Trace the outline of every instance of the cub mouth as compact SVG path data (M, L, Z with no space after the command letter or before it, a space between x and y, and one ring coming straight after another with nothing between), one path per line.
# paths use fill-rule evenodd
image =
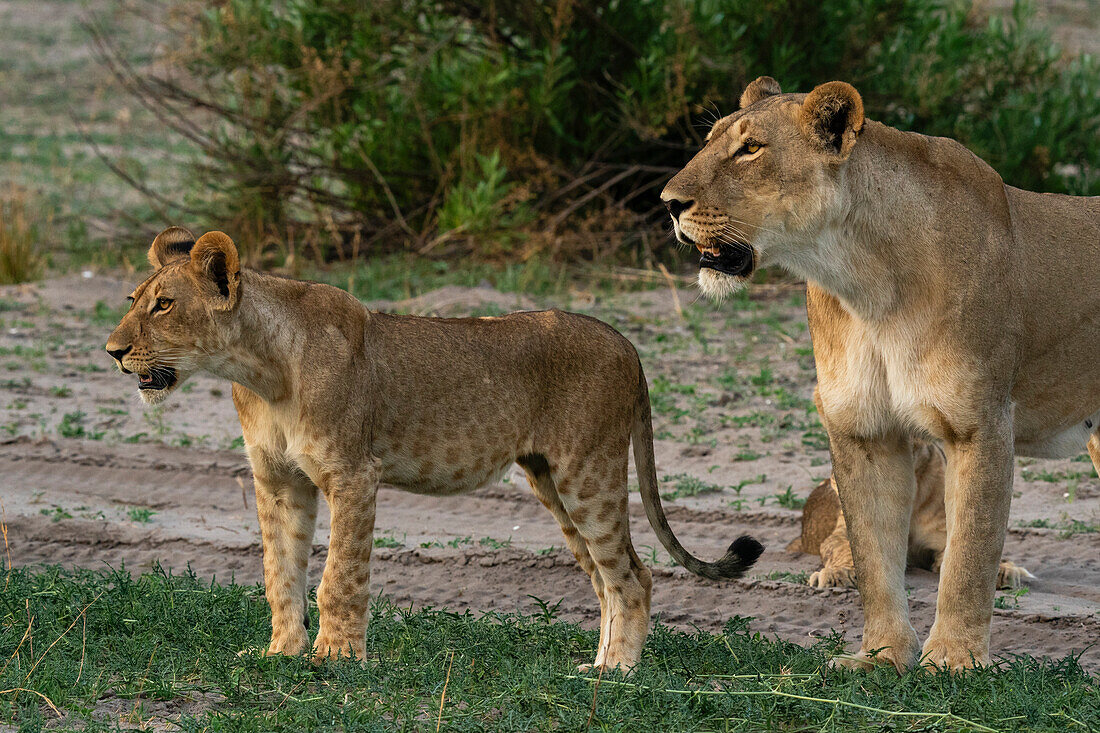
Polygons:
M148 374L139 374L139 390L166 390L172 387L177 383L178 375L174 368L164 367L152 367Z
M731 276L746 278L751 275L755 268L755 252L751 246L737 242L731 243L721 243L708 249L703 249L699 263L700 269L707 268Z

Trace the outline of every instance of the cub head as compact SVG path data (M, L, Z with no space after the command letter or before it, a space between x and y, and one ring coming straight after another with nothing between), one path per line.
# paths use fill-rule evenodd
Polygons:
M225 342L227 321L231 318L238 300L240 269L237 250L231 239L221 232L209 232L197 240L186 229L171 226L156 237L147 256L155 271L129 295L130 307L108 340L106 348L124 374L138 374L139 393L146 404L161 403L172 390L197 371L208 368Z
M670 213L677 241L694 246L701 252L699 287L711 298L720 299L740 288L758 266L796 256L799 245L813 240L830 213L835 213L839 200L838 179L864 125L863 105L857 90L842 81L822 84L808 94L782 94L776 80L762 76L749 84L740 98L741 109L715 122L704 148L667 184L661 196Z

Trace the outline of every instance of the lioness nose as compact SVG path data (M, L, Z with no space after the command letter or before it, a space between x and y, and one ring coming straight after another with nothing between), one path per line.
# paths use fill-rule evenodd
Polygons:
M128 353L132 350L132 345L119 349L113 349L107 348L108 353L117 361L121 362L122 358Z
M667 208L674 219L678 220L680 214L694 203L692 200L684 201L675 199L671 199L665 202Z

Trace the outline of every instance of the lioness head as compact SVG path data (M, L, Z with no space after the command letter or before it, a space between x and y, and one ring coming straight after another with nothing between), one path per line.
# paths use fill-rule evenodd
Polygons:
M129 295L130 308L109 338L106 348L123 373L137 373L140 396L148 405L162 402L172 390L197 371L209 368L225 338L225 320L230 318L237 301L240 279L240 268L237 250L230 238L221 232L209 232L196 241L191 233L181 227L170 227L155 238L147 257L156 271Z
M782 94L776 80L762 76L749 84L740 98L740 110L715 122L704 148L667 184L661 196L669 210L678 242L696 246L701 253L699 282L703 292L717 300L739 289L757 267L797 253L798 245L814 237L827 215L837 207L838 178L864 124L862 99L853 87L840 81L822 84L808 94Z

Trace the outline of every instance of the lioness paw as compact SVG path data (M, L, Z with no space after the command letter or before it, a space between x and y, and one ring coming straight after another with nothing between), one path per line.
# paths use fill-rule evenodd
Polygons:
M829 666L833 668L841 668L860 671L869 671L879 666L892 665L899 675L908 670L915 660L915 651L907 648L896 651L890 648L885 648L869 652L861 651L855 654L843 653L830 660Z
M855 569L850 567L834 567L832 568L823 568L811 574L807 582L809 586L819 589L833 587L856 588Z
M1017 565L1009 561L1003 561L1000 565L996 587L999 589L1015 589L1021 587L1027 579L1035 579L1035 576L1025 568Z
M989 665L988 651L973 651L969 645L960 642L944 640L935 640L931 638L925 643L920 661L921 665L929 669L953 671L961 671Z

